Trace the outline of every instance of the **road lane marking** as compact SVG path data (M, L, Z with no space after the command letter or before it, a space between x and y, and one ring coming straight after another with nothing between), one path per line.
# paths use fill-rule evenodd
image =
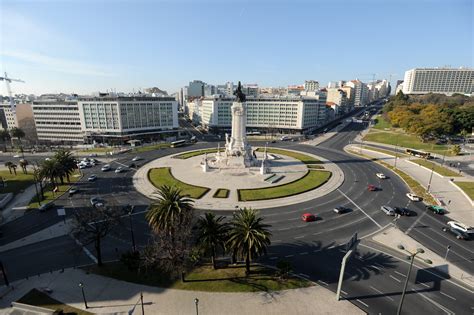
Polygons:
M302 236L297 236L293 238L295 239L300 239L305 237L305 235L300 235Z
M318 280L318 282L324 284L322 285L328 286L328 283L325 282L321 280Z
M341 293L345 295L349 294L348 293L341 289Z
M268 259L273 260L278 259L278 257L271 257Z
M367 307L369 307L369 305L365 303L358 299L355 300Z
M400 283L402 283L400 282L402 281L397 278L391 275L390 276L391 278Z
M295 256L291 254L290 255L286 255L285 258L289 258Z
M451 299L455 300L457 299L453 297L441 291L440 290L440 294L441 294Z
M414 287L412 290L419 294L424 298L437 307L443 311L448 314L456 314L442 305L433 300L424 294L420 292L418 292Z
M381 229L383 227L377 222L370 216L361 208L351 199L343 192L339 189L336 189L345 197L355 206L365 215Z
M299 273L299 275L306 278L310 278L310 276L306 274L302 273Z
M274 240L271 242L275 243L282 242L282 240Z
M300 255L307 255L309 253L307 252L304 252L300 253Z
M382 270L382 269L374 265L370 265L370 267L374 268L380 271Z
M385 295L383 292L372 286L369 286L370 288L382 295ZM394 299L389 296L383 296L391 300L392 301L394 301Z
M422 285L427 288L430 288L430 286L424 283L420 283L422 282L418 283L418 284Z
M395 270L394 272L399 275L403 277L405 277L407 276Z

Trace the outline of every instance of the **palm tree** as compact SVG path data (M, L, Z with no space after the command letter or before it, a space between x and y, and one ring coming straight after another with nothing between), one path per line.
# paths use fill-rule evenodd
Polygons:
M12 138L18 138L18 139L21 144L21 138L23 138L25 137L25 133L22 129L15 127L10 130L10 134Z
M182 195L181 194L181 190L177 188L164 185L157 190L157 200L150 205L150 209L146 215L146 219L147 219L151 228L156 231L161 231L173 236L174 232L174 227L186 221L193 213L194 208L192 200Z
M4 151L7 151L7 146L6 141L10 139L10 132L9 134L8 130L4 129L2 130L0 130L0 138L4 144Z
M6 161L4 165L7 167L8 167L10 174L12 174L12 167L13 163L9 161L7 163Z
M250 271L250 261L258 256L266 253L267 246L271 243L270 239L271 233L268 229L271 225L262 224L263 218L258 216L258 211L250 208L244 208L235 213L231 225L228 241L227 241L230 248L241 257L245 257L246 269L246 275L249 275Z
M19 162L19 164L22 169L24 174L27 174L27 167L29 164L27 160L23 159L22 158Z
M17 165L16 164L12 163L11 168L14 172L14 173L16 177L17 173L16 171Z
M213 268L216 269L216 261L215 263L216 250L219 245L223 247L226 239L229 228L228 224L222 222L225 218L222 216L216 217L214 213L208 212L205 216L198 219L197 227L199 232L198 238L198 242L205 248L205 250L211 253L211 257Z
M59 171L60 175L59 177L61 181L61 184L63 184L63 177L66 176L68 182L70 182L70 178L69 177L77 168L77 164L70 151L66 150L61 150L55 153L54 159L59 163L57 164L61 167Z
M46 160L42 162L40 172L40 178L46 178L50 180L51 184L52 184L54 188L56 185L56 178L60 177L61 168L57 161L54 159L49 159L51 160Z

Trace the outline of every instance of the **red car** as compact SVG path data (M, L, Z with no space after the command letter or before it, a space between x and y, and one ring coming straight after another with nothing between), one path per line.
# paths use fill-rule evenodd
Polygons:
M377 191L378 189L379 188L374 185L368 185L368 191Z
M306 213L302 215L301 218L304 222L309 222L316 221L316 215L310 213Z

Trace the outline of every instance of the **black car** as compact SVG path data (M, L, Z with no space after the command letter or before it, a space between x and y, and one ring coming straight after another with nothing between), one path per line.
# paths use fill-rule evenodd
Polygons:
M408 209L407 208L393 207L396 214L398 214L402 216L411 216L412 214L412 212Z
M443 231L451 234L455 236L457 239L462 240L469 240L473 238L473 237L472 233L468 233L449 227L445 227L444 226Z
M346 213L351 211L351 209L346 207L340 206L336 206L338 207L335 207L333 211L338 214L341 214Z

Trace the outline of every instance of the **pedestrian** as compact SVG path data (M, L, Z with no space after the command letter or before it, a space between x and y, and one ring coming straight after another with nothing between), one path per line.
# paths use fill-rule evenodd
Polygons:
M448 200L448 205L450 205L451 201L452 200Z

